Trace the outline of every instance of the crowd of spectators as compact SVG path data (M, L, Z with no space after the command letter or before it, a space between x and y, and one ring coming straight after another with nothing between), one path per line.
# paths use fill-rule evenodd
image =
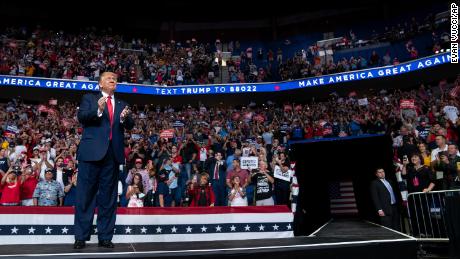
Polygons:
M210 72L218 73L217 64L213 58L215 47L211 48L211 44L199 43L194 39L181 44L174 41L167 43L150 43L146 40L133 40L127 43L122 36L106 31L99 31L91 27L82 32L73 34L62 31L55 31L43 29L39 26L32 30L24 28L9 28L0 36L0 74L70 79L97 80L102 71L111 71L117 74L120 82L163 85L200 84L211 83Z
M109 71L117 73L120 82L168 86L198 84L211 84L221 77L222 52L224 43L227 50L239 57L227 60L228 72L228 82L221 83L249 83L296 79L399 63L401 58L393 55L389 51L381 57L375 52L368 57L360 56L345 58L335 61L328 59L322 60L317 53L321 48L316 45L301 49L293 56L283 56L283 45L276 50L258 48L256 52L251 46L242 50L238 41L223 42L219 39L211 43L198 42L195 38L182 42L171 41L164 43L153 43L146 39L134 39L127 41L124 37L109 30L98 30L94 28L88 28L79 33L48 30L38 26L33 29L22 27L8 28L0 34L0 74L84 80L98 80L101 71ZM382 33L373 33L369 39L361 39L352 31L339 42L326 48L351 48L364 42L368 44L385 41L407 41L406 47L411 59L418 58L418 51L411 39L422 33L432 33L432 41L428 47L433 49L433 53L440 50L444 37L437 32L434 20L428 19L420 24L413 18L410 22L387 28Z
M351 29L347 35L343 35L340 41L322 46L315 44L306 49L299 50L294 56L284 60L281 48L277 52L277 60L281 60L278 69L280 80L284 80L297 79L362 69L381 66L396 65L402 62L419 58L419 49L429 49L428 53L434 54L439 52L444 49L448 49L450 45L450 40L448 36L448 22L439 23L434 19L433 15L429 15L421 22L417 21L414 17L408 21L392 26L387 26L380 32L373 30L371 35L367 37L360 37ZM368 56L362 55L352 56L334 61L331 54L328 59L327 55L321 59L318 53L325 50L338 51L345 49L358 49L364 46L378 45L378 44L388 42L395 44L399 42L404 42L408 58L396 56L387 50L384 56L380 56L375 50ZM415 37L424 34L431 34L431 40L425 43L426 45L413 41ZM268 60L273 60L272 53L267 53Z
M442 166L447 160L435 154L437 149L449 151L448 159L459 143L460 125L458 118L458 97L460 86L460 78L453 85L441 80L437 86L421 85L416 89L404 91L398 89L370 92L358 97L355 91L343 97L333 92L327 101L302 103L268 103L234 107L221 105L213 107L185 105L181 107L146 105L132 107L135 127L125 135L125 146L126 167L120 172L119 193L120 206L224 206L290 204L298 189L289 157L288 140L343 137L382 133L391 135L394 140L395 155L402 161L420 150L424 163L432 169L452 171L449 175L454 176L451 168ZM0 104L0 132L3 139L0 154L1 192L0 205L72 205L75 200L75 187L77 183L77 160L76 153L81 135L81 129L76 117L78 103L28 104L16 98L9 102ZM242 160L247 157L256 157L258 162L257 168L242 169ZM452 176L445 184L435 184L436 188L445 188L457 178ZM162 135L166 129L173 132L172 136Z

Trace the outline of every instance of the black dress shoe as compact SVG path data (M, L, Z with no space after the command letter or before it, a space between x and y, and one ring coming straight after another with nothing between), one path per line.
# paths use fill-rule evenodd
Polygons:
M108 240L101 240L103 241L99 241L98 244L99 247L112 248L114 248L114 243L113 245L112 241Z
M85 247L86 246L86 242L82 240L76 240L74 244L74 249L81 249Z

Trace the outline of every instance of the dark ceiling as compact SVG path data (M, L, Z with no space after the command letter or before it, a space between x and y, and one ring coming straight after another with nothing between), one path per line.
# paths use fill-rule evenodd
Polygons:
M317 11L339 10L361 8L368 11L378 11L386 5L399 9L405 5L423 6L420 1L379 1L375 0L337 1L312 1L290 0L277 1L269 0L262 1L240 0L190 1L178 0L148 1L138 1L134 0L128 1L122 0L118 1L62 1L62 5L55 1L35 1L26 3L17 1L0 1L0 15L12 18L21 18L48 19L58 21L74 20L83 22L89 20L97 21L105 18L121 20L129 22L129 19L146 18L153 21L175 20L180 21L202 21L254 19Z
M375 0L337 1L267 0L263 1L239 0L190 1L178 0L146 1L133 0L101 1L43 1L30 2L8 1L0 1L0 27L15 26L25 26L30 27L38 25L48 28L69 30L95 26L99 28L111 28L126 35L131 33L143 35L163 31L168 22L193 24L199 31L199 23L223 23L231 21L262 21L269 26L265 29L269 29L273 20L294 16L309 18L307 26L321 30L328 31L345 23L355 23L370 19L390 19L394 16L403 15L409 10L411 11L422 8L429 9L433 5L449 5L447 0L425 2L411 0L405 1L379 1ZM305 24L300 25L305 29Z

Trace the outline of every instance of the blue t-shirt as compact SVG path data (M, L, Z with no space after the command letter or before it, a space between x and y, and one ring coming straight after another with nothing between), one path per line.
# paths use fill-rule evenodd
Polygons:
M2 170L6 173L8 171L9 167L7 162L7 158L5 157L6 158L1 158L0 161L0 170Z
M428 127L419 126L415 128L417 129L419 133L419 137L424 140L426 140L429 134L431 128L429 127Z
M359 124L355 121L351 121L350 124L350 128L353 133L356 133L361 130L360 124Z
M301 139L303 138L302 129L300 126L298 126L294 128L293 131L293 139Z

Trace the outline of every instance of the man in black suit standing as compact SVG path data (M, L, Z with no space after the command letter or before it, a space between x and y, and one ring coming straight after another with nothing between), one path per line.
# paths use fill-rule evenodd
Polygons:
M215 154L215 159L210 163L209 170L210 180L215 196L215 206L227 206L228 204L227 198L226 183L226 164L223 159L222 152L218 151Z
M99 80L100 94L87 94L83 96L78 112L78 119L83 127L83 134L78 149L77 158L79 162L78 169L77 191L74 224L74 232L75 238L74 249L83 249L90 238L96 204L98 209L97 224L99 247L114 248L112 241L116 217L117 197L117 186L119 170L119 165L125 163L124 152L124 129L133 129L134 123L126 103L114 97L117 81L116 74L109 72L103 72Z
M375 173L377 177L371 184L371 196L376 210L380 218L381 225L399 231L401 230L400 219L400 215L398 209L398 203L399 197L394 190L395 190L390 182L385 177L385 172L382 168L378 168Z

